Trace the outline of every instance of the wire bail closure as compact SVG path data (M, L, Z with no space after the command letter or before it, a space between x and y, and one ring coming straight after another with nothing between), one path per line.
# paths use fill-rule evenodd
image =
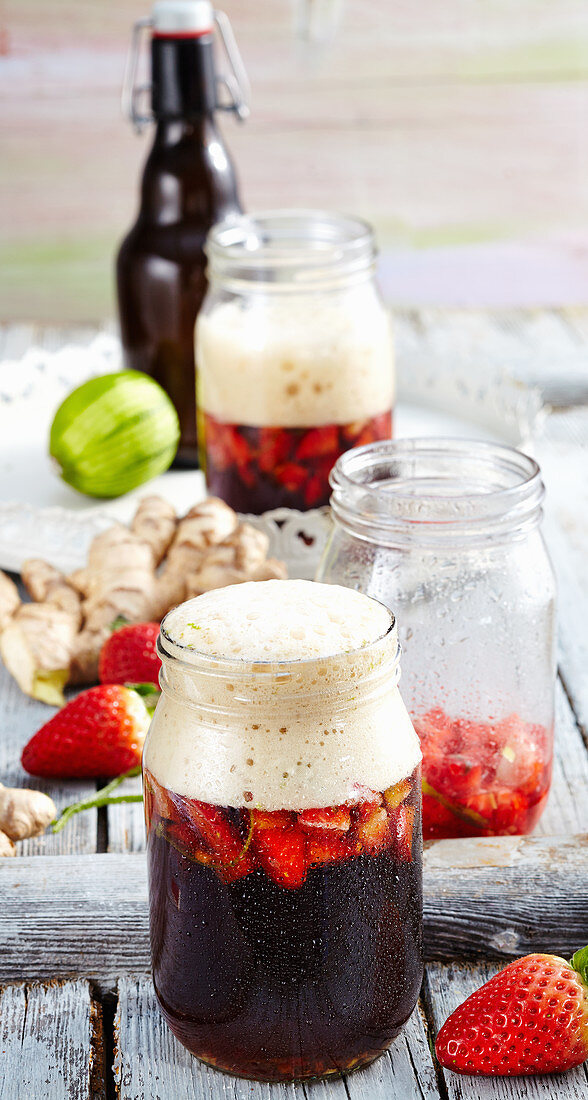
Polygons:
M216 77L217 92L216 109L234 112L240 121L244 121L250 114L250 85L246 70L228 17L225 12L214 10L214 20L229 66L229 71ZM121 95L121 106L123 114L131 123L136 133L140 134L146 126L154 120L153 112L145 110L140 104L151 91L151 84L137 84L137 76L144 32L154 27L154 22L151 16L137 20L133 25L131 41L126 60ZM228 99L220 96L221 88L228 94Z

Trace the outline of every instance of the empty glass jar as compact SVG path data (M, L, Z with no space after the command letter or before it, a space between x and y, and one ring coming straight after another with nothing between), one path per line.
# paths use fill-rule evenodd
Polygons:
M530 832L545 806L551 781L555 670L555 579L540 530L544 489L536 462L509 447L479 442L437 439L408 439L358 448L340 458L331 476L334 528L318 571L319 580L351 586L388 604L397 617L403 650L402 694L420 738L423 752L423 821L425 838Z

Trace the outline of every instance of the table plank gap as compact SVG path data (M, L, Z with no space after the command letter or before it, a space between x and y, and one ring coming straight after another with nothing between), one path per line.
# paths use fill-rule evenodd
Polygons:
M22 984L5 987L0 993L0 1048L4 1052L0 1067L0 1100L42 1097L47 1100L101 1100L105 1095L98 1064L95 1060L96 1021L100 1009L93 1003L88 981L76 981L26 987Z
M145 824L143 807L142 803L121 803L107 808L108 836L108 851L113 853L130 852L140 852L145 850ZM140 777L125 781L116 793L141 793L142 787Z
M465 1076L443 1071L449 1100L556 1100L587 1100L588 1088L584 1067L578 1067L563 1074L507 1078L486 1078ZM434 964L428 965L424 986L426 999L436 1033L449 1015L468 996L500 969L500 966L487 962L474 965Z

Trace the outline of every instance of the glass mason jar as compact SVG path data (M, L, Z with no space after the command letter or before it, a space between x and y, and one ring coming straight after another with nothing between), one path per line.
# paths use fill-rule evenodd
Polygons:
M547 801L552 769L555 669L555 580L540 530L544 489L536 462L508 447L479 442L437 439L407 439L353 450L338 461L331 478L334 528L318 571L318 579L355 588L384 602L397 615L403 652L403 697L420 738L423 755L423 831L426 838L527 833L533 829Z
M173 1033L192 1053L220 1069L254 1079L276 1081L332 1074L367 1064L385 1050L414 1010L422 978L421 899L420 747L397 688L399 651L395 622L386 607L348 590L301 581L252 582L208 593L169 612L161 627L162 691L144 751L144 785L148 840L151 940L154 983L162 1012Z
M375 243L371 227L359 219L318 211L292 210L226 220L211 230L207 243L209 289L198 317L196 332L199 449L209 491L222 498L237 511L257 514L281 506L304 510L329 503L329 472L340 454L351 447L391 437L394 379L391 325L374 281Z

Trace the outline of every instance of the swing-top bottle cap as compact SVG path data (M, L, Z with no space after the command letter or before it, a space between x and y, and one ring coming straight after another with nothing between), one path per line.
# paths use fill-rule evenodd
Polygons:
M197 37L204 34L212 33L214 21L214 13L212 4L207 0L155 0L152 10L151 18L153 35L157 37L171 36L176 37Z

